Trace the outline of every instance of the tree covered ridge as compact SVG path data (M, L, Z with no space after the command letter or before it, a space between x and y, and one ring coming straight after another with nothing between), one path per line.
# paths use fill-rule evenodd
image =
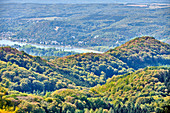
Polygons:
M159 41L152 37L146 36L142 37L136 38L132 40L127 42L124 44L120 46L115 48L116 49L112 49L107 52L106 53L116 57L117 58L121 60L126 63L127 63L128 66L134 68L134 69L143 68L147 66L158 65L163 65L170 64L170 45Z
M146 50L153 52L155 52L155 54L158 53L163 55L164 54L168 55L170 47L170 45L165 43L158 40L153 37L145 36L141 37L138 37L129 41L124 44L120 45L122 46L117 47L114 49L109 50L108 52L111 52L115 50L128 49L135 49L137 53L139 50L136 49L140 49L142 51L148 51Z

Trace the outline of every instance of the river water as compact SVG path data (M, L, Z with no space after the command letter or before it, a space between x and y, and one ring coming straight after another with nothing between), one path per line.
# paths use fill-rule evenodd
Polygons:
M16 42L9 40L8 40L2 39L4 40L0 40L0 45L6 45L11 46L16 44L21 46L26 45L30 45L34 46L38 48L50 48L54 47L58 49L64 49L64 51L73 51L79 53L92 53L90 52L97 53L103 53L103 52L92 50L81 48L73 48L58 46L53 46L43 45L33 44L21 42Z

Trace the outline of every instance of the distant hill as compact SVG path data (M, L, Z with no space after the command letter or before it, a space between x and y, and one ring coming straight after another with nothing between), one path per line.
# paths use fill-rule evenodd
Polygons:
M169 31L169 5L163 3L159 4L138 4L128 3L130 4L113 3L103 4L105 3L91 4L40 4L22 3L24 4L16 3L9 3L7 4L0 4L1 9L0 12L0 37L8 39L15 41L48 45L76 47L84 47L82 48L101 46L106 46L112 48L120 45L130 40L134 37L145 36L153 36L157 39L170 44Z
M111 55L121 60L126 63L127 63L128 66L134 68L134 69L143 68L147 66L158 65L163 65L170 64L170 45L159 41L152 37L145 36L145 37L136 38L120 46L115 48L116 49L112 49L107 52L106 53Z

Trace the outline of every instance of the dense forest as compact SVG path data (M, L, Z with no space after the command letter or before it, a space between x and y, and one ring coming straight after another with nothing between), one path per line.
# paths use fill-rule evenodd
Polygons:
M23 93L16 91L11 91L7 88L1 87L0 92L1 90L1 96L0 103L1 112L5 111L1 109L5 109L9 111L15 111L18 113L32 112L33 113L92 113L147 113L151 112L162 113L168 113L170 105L169 96L169 80L170 68L162 67L150 67L130 73L124 74L125 75L114 76L110 79L108 81L105 85L95 87L89 90L85 89L81 90L75 89L63 89L57 90L53 92L48 92L43 96L37 92L33 94Z
M41 44L50 45L67 46L78 47L85 47L104 46L113 47L118 46L130 40L134 37L146 35L153 36L157 39L164 41L162 42L170 43L169 38L169 9L168 4L130 4L16 4L9 4L0 4L1 9L0 12L0 37L7 38L11 40L24 42Z
M59 58L51 57L50 60L46 60L38 56L33 56L26 53L10 47L1 47L0 50L0 112L9 112L23 113L27 112L36 113L109 113L145 113L149 112L164 113L168 113L170 109L170 68L169 69L170 61L170 45L159 41L152 37L145 36L143 37L136 38L120 46L110 50L102 54L92 53L85 53L72 55Z

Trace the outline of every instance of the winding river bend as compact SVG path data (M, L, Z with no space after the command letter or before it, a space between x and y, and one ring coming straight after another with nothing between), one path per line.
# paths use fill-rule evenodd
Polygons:
M30 45L34 46L38 48L50 48L55 47L57 49L64 49L64 51L73 51L79 53L92 53L90 52L95 53L103 53L103 52L92 50L81 48L73 48L60 46L56 46L44 45L33 44L21 42L16 42L9 40L2 39L1 41L0 39L0 45L6 45L11 46L16 44L21 46L26 45Z

